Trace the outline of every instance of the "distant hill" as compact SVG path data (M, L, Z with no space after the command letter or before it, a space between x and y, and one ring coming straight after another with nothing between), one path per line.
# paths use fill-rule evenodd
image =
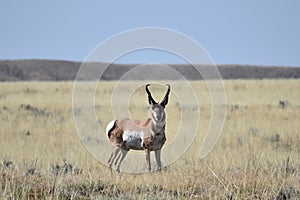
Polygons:
M79 62L66 61L56 60L2 60L0 63L0 81L70 81L75 80L76 74L82 64ZM300 67L288 67L248 65L234 65L217 65L223 79L296 79L300 78ZM123 75L131 69L132 69L137 65L111 64L105 71L101 79L104 80L118 80ZM185 64L183 65L175 64L177 65L168 65L170 66L181 74L186 78L190 80L200 80L202 78L192 65ZM103 68L107 65L104 63L88 63L89 66L92 72L98 68ZM173 76L163 72L155 79L177 79ZM149 75L142 73L135 76L142 80L147 79ZM86 80L89 78L81 77L82 80Z

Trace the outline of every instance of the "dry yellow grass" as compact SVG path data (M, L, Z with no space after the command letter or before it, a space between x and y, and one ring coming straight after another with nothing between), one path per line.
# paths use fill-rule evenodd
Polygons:
M224 82L227 99L226 119L221 137L209 155L203 159L198 159L200 145L208 127L211 114L210 96L203 82L190 82L196 92L200 113L199 129L196 137L188 151L179 159L160 173L144 174L128 174L124 173L110 177L106 167L99 163L93 156L88 153L82 144L76 131L72 113L72 95L73 83L67 82L36 82L0 83L0 158L3 162L0 171L1 198L46 198L79 199L116 198L151 199L172 198L187 199L196 198L200 199L231 198L239 199L268 198L299 198L300 192L299 174L300 170L300 132L300 80L237 80ZM122 85L124 93L131 93L129 103L119 100L120 112L125 105L131 117L144 119L148 117L147 100L142 86L134 91L130 90L133 82L124 82ZM104 82L99 85L96 94L96 114L99 120L99 126L103 129L112 116L110 104L110 97L115 88L115 82ZM167 146L175 138L182 112L193 112L195 105L180 105L177 95L172 92L167 111ZM158 99L164 95L164 88L153 87L153 95ZM170 82L174 91L185 91L179 82ZM279 106L279 101L288 102L284 108Z

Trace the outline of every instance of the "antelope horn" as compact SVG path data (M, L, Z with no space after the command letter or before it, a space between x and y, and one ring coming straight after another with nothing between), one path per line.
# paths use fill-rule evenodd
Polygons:
M151 84L147 84L146 87L146 91L148 95L148 101L150 105L158 104L157 103L157 101L156 103L154 99L153 99L151 94L148 88L150 85Z
M166 106L168 102L168 98L170 91L170 85L168 84L165 85L169 88L168 89L163 100L162 100L160 104L164 107Z

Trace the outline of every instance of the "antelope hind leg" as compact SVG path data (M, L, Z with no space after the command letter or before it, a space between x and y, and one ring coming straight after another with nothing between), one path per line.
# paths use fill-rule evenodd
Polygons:
M111 155L111 156L108 161L109 168L111 171L113 163L115 159L120 151L120 147L115 146L113 149L113 151Z
M116 171L119 172L120 172L120 166L122 162L126 156L128 152L129 151L127 151L123 149L121 149L121 153L119 155L117 160L115 164L117 164L117 166Z

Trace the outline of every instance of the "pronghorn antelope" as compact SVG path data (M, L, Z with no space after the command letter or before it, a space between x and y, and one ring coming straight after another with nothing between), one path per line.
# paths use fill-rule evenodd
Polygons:
M114 161L115 161L116 169L117 172L120 172L120 165L130 149L137 150L144 150L146 154L147 169L151 172L150 155L150 151L155 151L155 157L157 165L158 170L161 170L161 162L160 158L161 154L161 149L164 144L166 140L165 134L166 118L165 107L168 102L168 98L170 91L170 87L171 86L167 85L168 88L164 98L159 104L153 99L151 94L148 88L151 84L147 84L145 88L148 95L148 101L151 107L152 117L147 119L146 121L134 120L126 118L118 119L109 122L106 128L106 133L113 147L113 150L110 157L108 161L110 172Z

